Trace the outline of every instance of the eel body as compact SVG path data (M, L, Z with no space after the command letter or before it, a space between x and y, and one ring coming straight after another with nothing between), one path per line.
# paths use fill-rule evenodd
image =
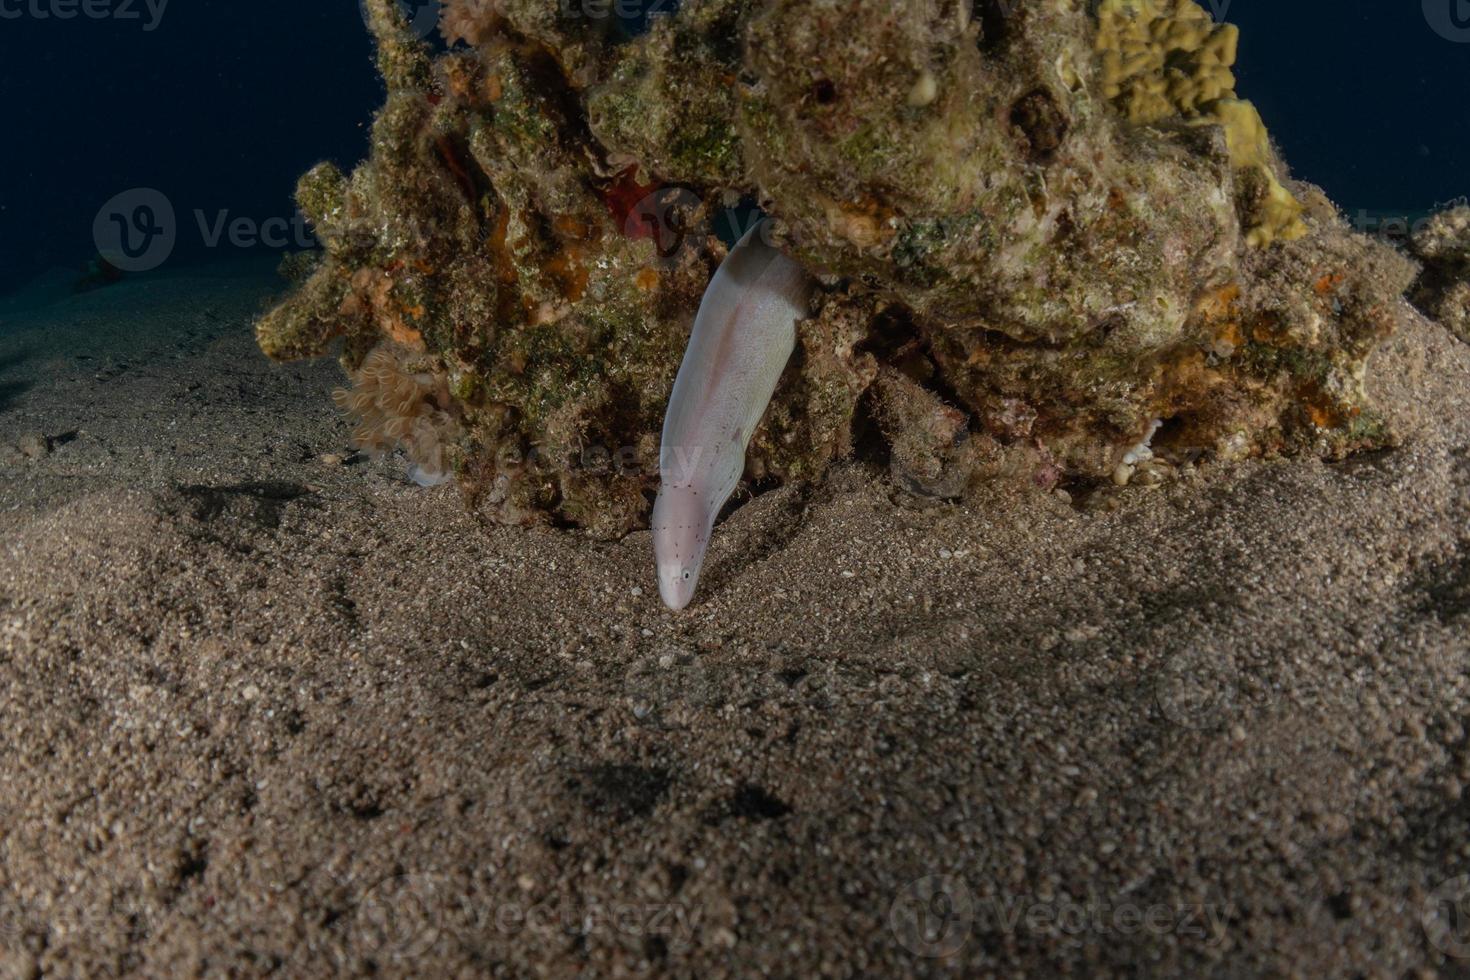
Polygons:
M799 265L762 240L760 224L745 234L722 263L703 296L667 409L660 448L661 485L651 518L660 594L671 610L683 609L693 597L716 517L743 475L747 445L773 394L781 374L794 349L797 323L807 316L811 282Z

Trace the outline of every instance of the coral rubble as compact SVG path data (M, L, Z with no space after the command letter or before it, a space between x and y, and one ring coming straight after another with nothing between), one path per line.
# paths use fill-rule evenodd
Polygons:
M1463 341L1470 343L1470 206L1461 206L1437 213L1415 232L1410 242L1410 250L1423 264L1424 270L1411 295L1416 305L1430 316L1440 321Z
M750 200L778 221L782 246L824 284L772 406L749 448L747 476L769 482L813 479L866 438L882 446L900 483L917 492L951 497L979 474L1027 468L1040 486L1068 480L1126 482L1149 454L1149 474L1180 460L1303 451L1333 456L1390 440L1362 389L1367 355L1394 326L1414 265L1388 247L1352 232L1319 190L1288 179L1254 107L1237 97L1231 67L1239 37L1189 0L1017 3L973 0L691 0L627 38L607 7L540 0L448 0L441 25L450 49L437 55L409 31L393 0L365 0L389 96L374 125L371 157L349 176L324 163L302 178L297 197L326 251L315 271L257 327L262 349L277 358L323 355L336 343L356 386L339 400L362 419L365 444L382 449L395 440L424 471L451 470L488 514L503 521L564 521L610 537L647 524L662 415L700 297L726 249L715 231Z

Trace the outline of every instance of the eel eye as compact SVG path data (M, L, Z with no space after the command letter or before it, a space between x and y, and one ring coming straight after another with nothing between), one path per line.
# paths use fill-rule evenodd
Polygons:
M684 568L681 573L682 580L687 582L692 578L691 573L689 569Z

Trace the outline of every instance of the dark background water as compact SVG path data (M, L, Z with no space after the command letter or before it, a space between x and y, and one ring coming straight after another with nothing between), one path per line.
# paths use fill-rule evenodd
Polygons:
M111 196L135 187L157 188L175 205L180 230L171 265L236 256L235 246L208 248L194 212L203 212L207 225L243 217L256 224L292 217L290 196L297 176L318 159L332 159L347 167L365 152L367 126L382 94L356 0L171 0L157 17L146 0L0 0L0 293L54 266L80 268L94 255L92 221ZM1296 174L1320 184L1352 215L1361 208L1423 212L1470 191L1470 0L1206 0L1205 5L1243 28L1239 91L1257 103ZM99 18L79 14L84 2L111 15Z

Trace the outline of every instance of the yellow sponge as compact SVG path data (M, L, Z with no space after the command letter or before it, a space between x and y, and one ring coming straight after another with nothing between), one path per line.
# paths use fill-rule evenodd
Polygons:
M1236 98L1234 68L1240 35L1236 26L1216 24L1210 15L1192 0L1103 0L1098 11L1099 29L1096 47L1102 59L1104 92L1134 124L1145 125L1176 117L1198 125L1220 125L1226 134L1232 162L1237 169L1252 171L1262 179L1266 190L1246 239L1252 246L1263 247L1278 239L1293 240L1306 235L1301 205L1280 183L1273 172L1269 139L1259 114L1250 102Z

